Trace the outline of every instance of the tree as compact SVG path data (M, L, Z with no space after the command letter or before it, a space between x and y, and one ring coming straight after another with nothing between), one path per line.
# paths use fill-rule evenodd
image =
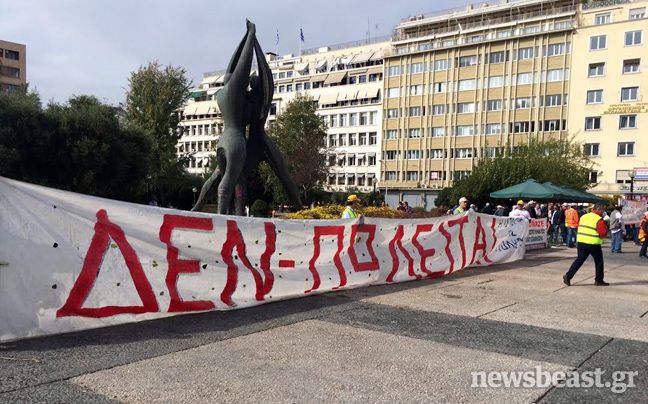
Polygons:
M171 65L164 67L156 61L150 63L145 67L140 67L137 72L131 72L124 108L126 121L128 125L143 129L150 137L151 143L151 164L148 185L151 192L159 193L161 202L165 204L167 193L176 192L181 188L186 187L186 172L181 161L176 158L175 147L182 133L179 126L180 118L178 110L187 101L192 83L187 80L185 69Z
M268 130L268 135L275 141L285 160L290 174L302 193L304 203L310 203L312 191L318 188L320 183L326 180L328 173L326 162L326 126L321 118L316 113L316 109L313 99L309 96L298 94L296 98L288 104L285 110ZM276 203L285 203L287 198L279 181L265 163L262 172L267 188L272 190Z
M532 178L540 182L550 181L557 185L565 185L576 190L585 190L592 186L589 179L589 174L592 170L594 165L589 156L585 154L581 144L571 139L562 140L551 140L543 142L533 139L527 143L512 147L508 145L497 150L501 157L491 158L482 156L476 163L470 176L459 181L455 181L451 190L443 194L441 200L436 199L436 205L454 206L460 197L465 196L472 202L480 206L491 200L490 193L522 182Z

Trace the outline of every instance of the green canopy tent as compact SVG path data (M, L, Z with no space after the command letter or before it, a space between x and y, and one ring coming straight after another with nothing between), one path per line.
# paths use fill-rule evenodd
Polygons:
M530 198L533 199L556 199L554 191L546 187L539 183L534 179L530 179L522 183L517 184L507 188L490 193L490 197L500 199Z
M560 186L556 185L551 182L546 182L541 184L550 189L554 192L554 200L562 202L587 202L583 198L583 196L579 194L574 190L568 187L564 186Z
M597 202L606 203L607 205L607 200L603 198L587 192L575 190L564 186L560 188L564 188L575 194L575 195L581 199L576 202L580 202L599 203Z

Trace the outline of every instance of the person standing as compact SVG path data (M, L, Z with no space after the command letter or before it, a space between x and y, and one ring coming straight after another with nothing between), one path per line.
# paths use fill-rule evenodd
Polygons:
M648 234L648 212L644 212L644 217L640 223L640 227L639 231L638 238L642 243L641 248L639 255L642 258L648 258L647 254L648 244L648 237L646 237Z
M523 218L530 221L532 219L528 210L524 208L524 204L523 200L519 200L517 204L517 208L515 208L510 212L509 217L512 217Z
M490 204L491 203L486 203L482 210L481 209L481 213L492 215L493 214L493 210Z
M565 211L565 223L567 230L567 238L566 243L567 247L572 248L574 247L574 240L576 239L577 231L579 224L579 218L578 211L574 208L578 207L575 205L571 205L573 206Z
M468 202L467 198L463 197L462 196L459 200L459 206L453 210L453 214L461 214L467 211L468 209Z
M611 212L610 217L610 230L612 242L611 243L611 253L621 253L622 239L625 234L625 226L621 212L623 206L615 206L615 209Z
M602 250L603 238L608 234L605 222L601 219L606 206L602 203L598 203L593 206L591 213L584 214L580 219L577 232L577 248L578 254L576 259L572 264L568 271L563 277L563 282L569 287L571 280L588 257L592 255L595 262L595 286L607 286L610 284L604 281L604 264Z
M359 206L360 199L357 195L353 194L347 198L347 205L343 213L341 218L344 219L354 218L358 218L362 219L364 216L361 214L357 214L356 210Z
M535 219L537 218L537 212L535 208L536 206L536 202L532 200L533 201L529 201L528 206L527 204L526 210L529 212L530 218Z

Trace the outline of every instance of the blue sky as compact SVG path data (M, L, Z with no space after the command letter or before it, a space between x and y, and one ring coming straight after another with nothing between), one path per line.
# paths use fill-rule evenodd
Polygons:
M474 3L474 0L457 0L452 2L413 0L359 0L351 1L331 0L320 2L297 0L251 1L181 0L0 0L0 39L27 44L27 79L32 89L37 89L44 103L51 100L64 103L73 95L95 95L105 102L116 104L123 102L127 80L131 72L151 61L185 67L188 78L198 83L206 72L225 68L234 49L245 32L245 18L257 24L257 35L264 51L275 51L275 34L279 30L279 55L299 52L299 27L303 28L305 38L304 49L365 39L369 22L371 37L390 35L401 18Z

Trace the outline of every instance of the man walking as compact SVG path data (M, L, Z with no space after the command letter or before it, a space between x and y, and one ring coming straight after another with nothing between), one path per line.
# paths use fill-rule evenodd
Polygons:
M605 205L601 203L596 203L591 212L584 215L580 218L577 234L577 248L578 254L576 259L572 264L569 270L563 277L563 282L570 287L570 282L590 254L595 262L595 286L607 286L610 284L604 281L604 264L602 250L603 239L607 234L607 229L605 223L601 218L605 209Z
M616 208L611 212L610 216L610 220L611 244L611 253L621 253L622 238L625 234L625 226L621 212L623 206L619 205L614 207Z

